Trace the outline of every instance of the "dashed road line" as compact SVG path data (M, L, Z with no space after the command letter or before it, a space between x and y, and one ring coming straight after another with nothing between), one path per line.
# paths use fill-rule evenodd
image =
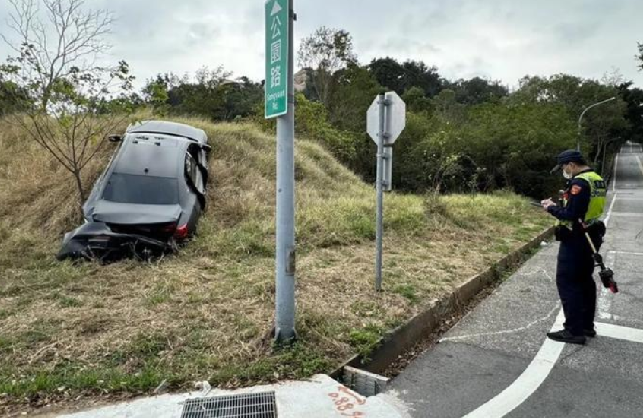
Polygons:
M484 333L480 333L464 335L460 336L448 337L443 338L438 341L439 343L451 341L459 341L468 339L473 338L484 337L517 333L528 329L541 322L549 320L560 308L560 303L556 303L556 305L548 314L525 325L517 328L492 332Z

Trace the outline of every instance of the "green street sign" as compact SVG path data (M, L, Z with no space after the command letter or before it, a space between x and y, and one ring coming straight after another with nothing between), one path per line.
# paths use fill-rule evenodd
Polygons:
M288 86L289 50L288 40L290 0L268 0L265 4L265 60L265 118L273 118L287 113Z

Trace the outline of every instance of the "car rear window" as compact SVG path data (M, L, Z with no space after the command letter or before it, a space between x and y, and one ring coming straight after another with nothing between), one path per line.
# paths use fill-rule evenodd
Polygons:
M113 173L110 177L103 193L103 199L109 201L120 203L143 204L178 204L178 183L176 179L172 178Z

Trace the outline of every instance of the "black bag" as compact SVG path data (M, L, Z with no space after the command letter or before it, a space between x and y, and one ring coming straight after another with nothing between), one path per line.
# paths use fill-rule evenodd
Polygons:
M555 231L555 237L556 241L565 242L572 238L572 232L567 226L561 225L557 225Z
M604 237L606 233L606 227L603 221L596 221L587 227L586 231L590 237L597 251L599 250L603 242Z

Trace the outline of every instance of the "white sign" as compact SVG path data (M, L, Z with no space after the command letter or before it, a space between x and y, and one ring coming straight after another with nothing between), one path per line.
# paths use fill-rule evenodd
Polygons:
M380 97L376 97L367 112L367 131L369 135L377 145L378 141L378 136L380 127L379 124L380 120L379 115L379 106L378 102Z
M385 137L385 144L390 145L394 143L404 129L406 120L406 105L396 92L386 92L385 97L388 103L385 107L385 123L384 127ZM380 128L379 100L377 96L367 111L367 132L376 144L379 139L378 137Z

